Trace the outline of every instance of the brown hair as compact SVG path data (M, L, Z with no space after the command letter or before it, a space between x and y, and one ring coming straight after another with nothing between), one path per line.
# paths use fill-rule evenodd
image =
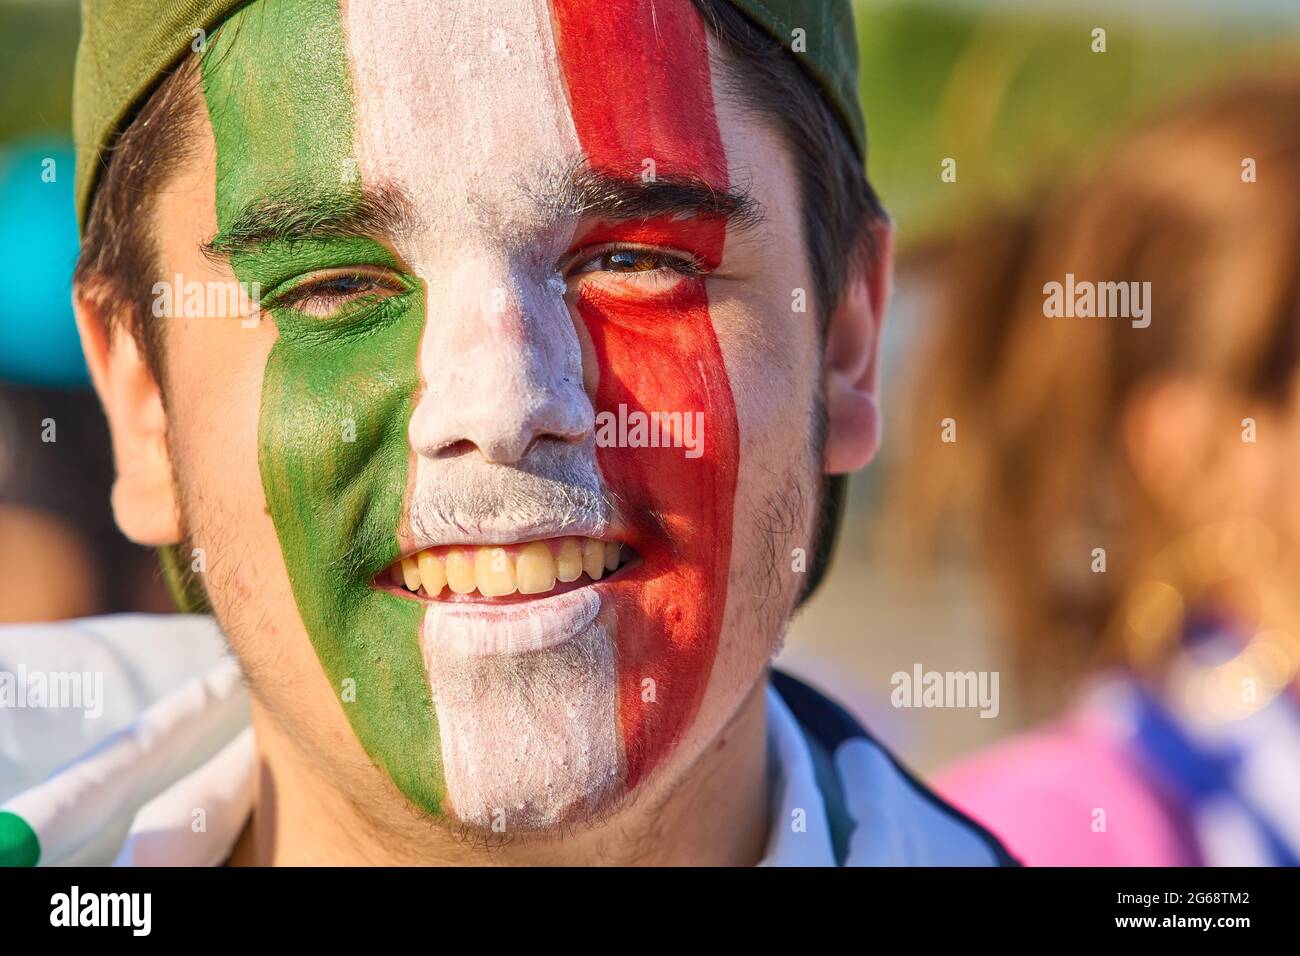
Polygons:
M692 0L721 42L726 90L755 115L771 123L792 152L799 181L802 233L813 275L813 299L821 337L845 287L868 262L875 262L875 226L889 219L866 174L865 165L826 98L788 49L724 0ZM807 602L825 576L836 541L846 494L846 476L825 476L821 480L811 557L798 603ZM824 406L818 403L814 446L820 455L827 425Z
M813 272L817 314L823 325L835 308L845 284L862 261L862 244L872 242L872 225L888 217L865 173L863 163L830 105L790 51L725 0L694 0L695 5L720 40L726 55L723 60L728 92L775 128L792 152L799 179L803 235Z
M198 59L188 55L159 85L102 158L104 164L88 212L74 278L78 292L97 308L112 332L118 323L123 323L143 352L156 382L162 383L162 324L152 320L152 290L158 271L154 232L154 210L160 189L189 157L194 125L198 120Z
M1121 417L1139 388L1162 375L1189 375L1251 402L1280 403L1300 364L1300 192L1300 77L1262 78L1196 101L1141 128L1107 159L1046 195L1028 213L992 215L932 256L944 288L937 327L916 364L910 446L893 484L899 522L892 530L924 554L952 527L966 533L991 580L1023 666L1058 689L1061 676L1124 654L1102 640L1127 582L1175 531L1140 488L1119 440ZM1150 281L1150 327L1140 328L1125 318L1046 317L1044 284L1064 281L1068 272L1081 281ZM1107 574L1091 572L1092 548L1106 547ZM940 442L940 422L956 420L958 441ZM1258 166L1258 183L1243 178L1247 158Z

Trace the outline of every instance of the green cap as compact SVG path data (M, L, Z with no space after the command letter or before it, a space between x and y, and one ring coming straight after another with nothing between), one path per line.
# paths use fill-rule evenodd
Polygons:
M177 0L161 4L154 0L82 0L82 33L77 55L73 108L74 135L77 143L76 198L79 225L84 226L104 153L169 70L188 52L201 50L209 32L248 0ZM865 127L857 90L857 49L850 0L727 0L788 48L824 91L860 156L865 156Z
M79 225L84 229L91 199L105 152L166 74L185 54L202 48L208 32L247 0L178 0L163 4L153 0L81 0L81 33L75 68L72 116L77 153L75 198Z
M859 157L866 161L866 129L859 95L858 52L851 0L727 0L786 47L822 90L848 135Z

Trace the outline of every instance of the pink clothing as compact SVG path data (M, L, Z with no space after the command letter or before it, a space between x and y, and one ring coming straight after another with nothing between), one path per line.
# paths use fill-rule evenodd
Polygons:
M1176 805L1159 794L1123 740L1093 716L1078 712L1044 727L1021 734L951 768L934 781L935 790L989 829L1027 866L1174 866L1199 864L1193 838Z

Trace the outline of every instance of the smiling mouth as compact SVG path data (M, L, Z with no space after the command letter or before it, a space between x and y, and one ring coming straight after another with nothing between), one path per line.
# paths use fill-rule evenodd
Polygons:
M552 596L581 588L613 575L636 561L636 553L624 543L587 537L567 536L506 545L446 546L425 549L402 558L385 569L374 581L377 588L409 598L443 602L477 602L510 603Z

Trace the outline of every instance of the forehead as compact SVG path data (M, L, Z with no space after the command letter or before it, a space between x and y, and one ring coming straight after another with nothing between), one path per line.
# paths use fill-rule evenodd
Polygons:
M510 233L538 214L551 185L575 165L598 163L624 176L685 175L726 187L725 157L719 147L706 30L690 0L474 0L338 2L327 0L264 0L246 8L229 21L204 64L204 90L219 145L218 190L234 203L307 185L317 190L347 189L355 182L401 186L431 223L448 218Z

